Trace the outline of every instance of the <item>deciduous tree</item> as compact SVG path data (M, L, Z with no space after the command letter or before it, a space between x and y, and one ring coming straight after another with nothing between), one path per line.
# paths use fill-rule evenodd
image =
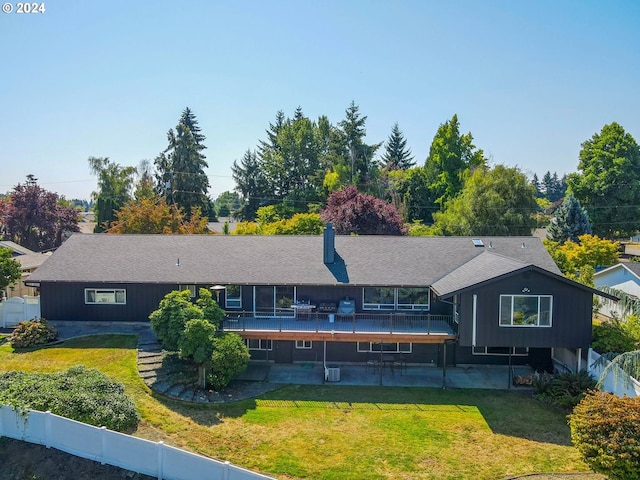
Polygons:
M108 157L89 157L88 160L90 171L98 177L98 190L91 193L94 201L94 211L96 218L96 225L93 231L97 233L107 230L115 219L115 212L132 199L131 190L133 185L136 168L131 166L125 167L110 161Z
M435 222L430 233L443 235L530 235L536 221L532 216L537 207L534 190L525 177L518 169L499 165L488 171L478 167L466 182L463 189L457 197L447 202L443 211L434 213Z
M634 234L640 226L640 172L640 148L635 139L616 122L603 126L601 131L583 143L579 158L578 172L568 175L567 182L571 191L588 213L595 234L611 239Z
M580 402L569 417L569 423L571 430L571 439L585 461L594 471L605 475L612 480L640 480L640 397L631 398L627 397L620 398L610 393L593 391Z
M211 233L207 225L209 219L201 216L199 208L194 207L191 218L187 220L181 209L174 205L168 206L164 198L153 197L143 197L139 200L130 202L115 212L116 220L112 222L107 232L111 234L204 234Z
M347 186L343 190L332 193L327 200L327 207L321 213L321 217L324 222L331 222L339 235L359 234L368 235L404 235L406 231L400 215L394 206L368 194L359 193L355 186Z
M19 262L15 261L12 257L12 250L8 248L0 247L0 295L6 287L13 286L21 277L21 267Z
M18 184L11 193L8 201L4 203L0 213L0 229L4 237L32 250L37 251L52 249L61 245L66 232L79 232L78 221L78 213L75 208L66 205L64 199L60 197L56 193L50 192L37 185L37 180L30 175L24 184Z

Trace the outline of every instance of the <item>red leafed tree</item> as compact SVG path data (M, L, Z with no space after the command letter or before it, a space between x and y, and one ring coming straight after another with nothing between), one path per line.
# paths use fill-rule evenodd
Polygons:
M403 224L402 218L394 206L369 194L358 193L356 186L348 186L341 190L333 192L327 200L327 207L321 213L322 220L333 224L337 234L342 235L354 234L371 235L406 235L406 228Z
M77 211L72 207L65 205L63 200L56 193L50 192L37 185L36 179L29 175L25 184L18 184L10 194L8 201L5 201L0 210L0 230L5 239L13 241L25 247L35 251L41 251L56 248L62 243L65 232L79 232Z

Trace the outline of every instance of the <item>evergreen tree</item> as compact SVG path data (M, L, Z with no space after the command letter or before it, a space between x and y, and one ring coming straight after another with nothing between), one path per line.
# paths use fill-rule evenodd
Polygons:
M255 218L258 208L268 202L269 198L269 192L257 154L248 149L244 155L239 164L235 160L232 169L232 173L236 186L235 190L240 194L243 200L243 204L238 213L241 220L251 221Z
M592 228L586 210L581 206L579 201L570 193L565 198L562 204L556 211L554 217L549 226L547 238L561 244L568 240L578 243L578 237L584 234L592 234Z
M359 190L370 190L372 186L371 181L375 177L373 157L382 143L370 145L363 142L366 135L366 124L367 116L360 116L359 107L352 101L350 105L346 110L346 118L338 124L342 130L344 137L348 157L347 163L350 167L350 183L359 186Z
M432 142L425 166L430 187L434 194L435 201L442 209L447 201L456 197L463 187L466 179L476 168L486 168L486 161L482 150L476 149L471 132L461 136L458 117L454 114L451 120L440 125Z
M540 182L538 176L534 173L532 181L532 186L533 186L535 190L536 198L541 198L544 196L543 195L540 189Z
M277 111L275 122L269 124L269 127L266 131L267 136L267 140L259 140L258 148L258 153L261 157L266 151L279 151L279 146L277 140L278 134L286 122L286 119L283 111Z
M155 159L157 188L159 194L166 199L167 203L183 209L187 218L191 216L192 209L198 207L207 215L211 215L211 203L207 196L209 185L208 177L203 170L208 167L203 150L207 148L203 144L205 137L202 133L195 116L190 109L186 108L183 112L175 130L170 129L167 135L169 146Z
M387 171L402 169L405 170L415 165L414 158L411 153L411 150L406 148L407 141L404 136L397 123L395 123L393 127L390 135L385 145L385 152L382 156L382 160L383 168Z

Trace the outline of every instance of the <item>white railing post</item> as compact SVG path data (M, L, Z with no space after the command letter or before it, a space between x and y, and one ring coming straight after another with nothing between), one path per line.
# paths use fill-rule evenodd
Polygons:
M158 444L157 469L158 474L157 476L158 480L162 480L163 478L163 453L164 442L159 440Z
M223 476L223 480L229 480L230 472L230 463L229 461L225 461L224 463Z
M51 446L51 415L52 415L50 410L45 411L45 444L46 448L50 448Z
M101 451L100 462L103 466L105 464L106 450L107 433L107 429L106 426L102 426L101 429Z

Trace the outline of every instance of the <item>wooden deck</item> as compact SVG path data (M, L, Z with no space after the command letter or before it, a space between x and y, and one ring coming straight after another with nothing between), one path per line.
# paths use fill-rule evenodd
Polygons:
M320 340L349 342L360 341L383 342L441 343L457 338L457 326L453 321L453 316L409 313L359 314L344 316L332 316L312 313L293 316L281 316L264 318L250 311L227 315L223 323L223 330L237 332L244 338L284 340Z

